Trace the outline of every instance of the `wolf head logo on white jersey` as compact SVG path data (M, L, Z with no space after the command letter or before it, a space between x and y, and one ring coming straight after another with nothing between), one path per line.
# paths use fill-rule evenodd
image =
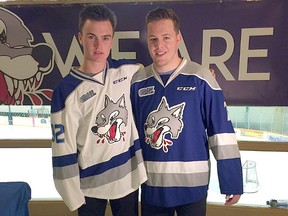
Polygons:
M96 125L91 128L93 134L99 136L100 139L96 142L99 143L101 142L104 143L104 139L106 139L110 145L111 144L118 142L123 138L124 140L124 134L127 132L121 131L122 127L121 127L123 123L126 127L127 125L128 112L126 108L124 93L119 99L115 102L106 95L105 94L105 99L104 108L97 114L95 123Z
M168 151L168 146L174 145L171 140L165 139L165 134L170 133L172 139L177 139L182 130L184 125L182 120L184 107L186 106L184 102L180 104L170 107L165 97L163 97L157 109L151 112L147 117L146 122L144 126L145 134L145 142L151 146L152 148L159 149L163 148L163 150L166 154Z

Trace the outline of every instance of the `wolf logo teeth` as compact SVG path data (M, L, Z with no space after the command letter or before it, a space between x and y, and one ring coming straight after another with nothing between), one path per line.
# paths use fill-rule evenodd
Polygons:
M182 131L184 125L182 120L185 104L184 102L169 108L166 97L162 97L161 101L157 109L151 112L147 117L146 122L144 126L145 134L145 142L153 148L157 149L157 150L162 148L165 153L169 152L168 151L168 147L173 145L172 141L165 138L165 135L169 133L171 134L171 138L177 139L179 135Z
M121 127L123 123L126 127L127 125L128 112L127 109L126 109L124 93L117 101L118 102L113 102L106 94L105 97L104 109L101 110L96 117L95 127L94 125L91 129L94 135L98 135L99 139L96 143L104 143L106 138L106 141L110 144L112 144L118 142L119 142L122 138L124 142L124 135L127 133L120 130L123 128Z

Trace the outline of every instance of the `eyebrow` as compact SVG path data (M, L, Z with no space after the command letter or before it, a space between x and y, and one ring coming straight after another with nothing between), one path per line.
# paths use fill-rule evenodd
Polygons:
M161 37L166 36L171 36L171 34L167 33L164 34L160 36L163 36ZM154 35L149 35L149 39L151 37L157 37Z
M171 36L171 34L167 33L166 33L161 36Z
M104 35L101 35L101 37L112 37L112 35L108 34ZM97 36L93 33L89 33L91 32L87 33L87 35Z

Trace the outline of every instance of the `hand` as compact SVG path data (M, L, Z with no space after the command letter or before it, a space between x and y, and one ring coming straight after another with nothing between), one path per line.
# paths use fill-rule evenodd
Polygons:
M241 196L242 195L227 195L225 196L226 202L225 200L225 205L231 205L236 204L239 200Z
M216 78L216 74L214 70L215 69L209 68L211 73L214 78Z

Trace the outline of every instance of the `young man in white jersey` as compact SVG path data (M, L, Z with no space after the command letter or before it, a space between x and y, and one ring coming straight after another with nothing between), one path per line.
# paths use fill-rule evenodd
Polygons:
M79 17L79 31L78 38L80 43L83 47L84 59L80 67L72 67L71 72L61 80L54 90L51 105L51 121L53 137L52 144L53 168L53 175L56 188L66 204L71 211L78 210L78 216L104 216L108 199L114 216L138 216L138 188L147 179L137 131L133 119L130 98L130 82L133 75L141 66L125 60L113 60L108 58L112 46L116 23L116 17L113 11L103 5L88 5L81 10Z
M142 186L141 195L142 216L174 216L175 212L180 216L206 216L206 202L210 171L209 146L217 162L218 174L221 193L226 195L225 205L231 205L237 203L243 191L242 174L242 169L238 145L232 124L228 117L223 93L216 80L209 69L180 57L178 53L178 47L181 40L179 19L172 9L157 8L146 16L147 41L148 47L153 63L137 72L133 77L131 85L131 101L143 153L148 179Z

